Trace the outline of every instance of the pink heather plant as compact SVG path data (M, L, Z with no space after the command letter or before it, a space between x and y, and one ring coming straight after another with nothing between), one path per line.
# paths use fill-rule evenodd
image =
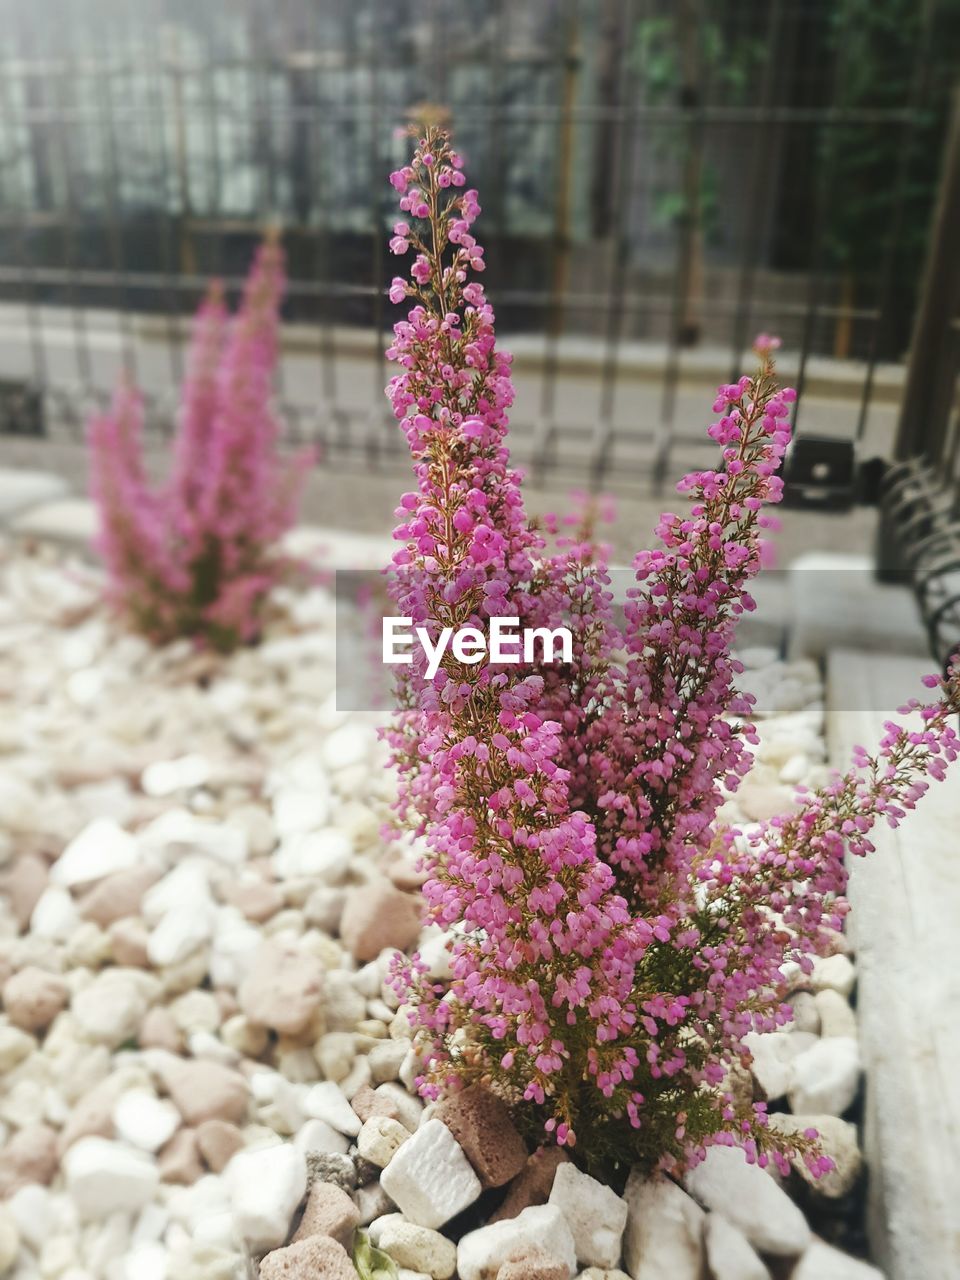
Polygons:
M414 459L417 489L401 499L392 588L398 611L429 629L485 625L491 615L517 616L524 625L569 625L576 637L572 664L534 669L461 664L449 649L434 680L426 680L422 653L403 672L399 710L388 736L401 777L400 819L424 837L428 916L456 934L450 983L432 983L418 963L397 970L426 1064L419 1086L426 1097L479 1080L515 1103L518 1123L577 1149L587 1166L610 1171L630 1163L675 1170L696 1162L710 1143L738 1144L760 1164L801 1156L816 1174L830 1167L811 1131L791 1139L768 1128L764 1107L733 1093L734 1069L751 1063L745 1037L789 1022L784 966L794 961L804 970L834 943L846 912L844 856L870 852L869 831L880 816L894 826L960 751L949 717L960 707L960 678L929 679L939 699L917 710L921 730L889 725L875 757L859 750L850 772L803 800L797 815L771 820L749 835L718 823L717 808L750 769L750 700L734 688L741 666L731 654L736 619L754 606L747 589L759 566L763 505L777 501L793 391L777 387L773 364L774 339L757 339L758 372L719 389L709 434L722 449L723 469L690 474L678 487L692 499L684 514L665 514L657 527L661 549L639 552L623 625L615 625L604 553L585 530L550 547L527 516L505 443L511 386L509 357L496 349L493 312L473 274L484 266L471 228L480 207L444 132L430 127L407 166L390 175L406 219L395 224L392 251L416 253L409 278L395 277L389 296L414 303L388 354L401 368L387 389Z
M142 461L143 399L128 383L119 388L110 411L92 421L89 436L92 490L101 516L98 546L108 569L110 600L133 626L159 643L184 635L225 651L256 637L267 595L293 566L275 551L277 541L295 522L308 454L284 463L277 451L278 425L271 408L273 373L278 355L279 306L284 289L283 251L275 238L268 237L257 252L236 317L229 319L219 285L212 286L195 319L171 475L160 489L150 487Z

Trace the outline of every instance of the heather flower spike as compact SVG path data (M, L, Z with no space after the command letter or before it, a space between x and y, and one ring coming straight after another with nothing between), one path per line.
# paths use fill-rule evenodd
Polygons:
M433 983L420 963L398 964L395 981L412 1009L424 1066L419 1088L428 1097L480 1080L506 1097L534 1136L577 1148L578 1159L599 1170L632 1163L675 1170L696 1163L709 1143L738 1144L760 1164L801 1156L816 1174L830 1167L810 1133L787 1137L768 1128L764 1107L733 1096L731 1072L751 1059L744 1037L788 1022L783 965L824 952L844 918L845 854L870 852L869 830L880 816L895 824L960 751L949 717L960 705L959 676L933 681L938 699L919 707L920 732L890 726L876 755L859 754L850 773L803 799L799 812L746 834L718 822L718 807L749 771L754 731L732 648L737 618L754 607L748 588L760 565L764 506L780 500L779 465L788 442L792 391L778 386L773 361L777 339L758 338L756 373L719 388L709 434L721 449L721 469L696 472L681 482L682 505L658 522L659 548L640 552L622 625L615 624L604 549L595 542L590 521L552 541L527 516L506 446L507 414L513 398L509 357L496 347L493 311L476 276L485 264L472 228L481 208L444 131L430 126L420 138L411 161L389 177L402 211L389 247L412 262L390 285L390 298L412 304L387 353L399 368L387 391L412 455L416 488L399 503L392 585L397 611L432 633L445 626L486 628L492 616L515 617L536 626L567 623L575 636L572 661L558 668L465 664L449 650L431 681L422 655L401 671L397 714L387 734L401 777L399 820L423 839L428 917L456 934L450 982Z
M270 590L296 567L275 550L277 541L295 522L308 453L286 463L277 451L279 428L272 411L272 381L278 355L279 309L284 289L283 252L275 236L268 236L256 254L237 316L230 320L219 283L211 286L195 317L170 478L157 489L147 480L142 455L143 398L130 384L120 386L110 411L92 420L89 435L92 491L100 514L99 548L109 573L109 599L134 627L160 643L183 635L224 650L255 637Z

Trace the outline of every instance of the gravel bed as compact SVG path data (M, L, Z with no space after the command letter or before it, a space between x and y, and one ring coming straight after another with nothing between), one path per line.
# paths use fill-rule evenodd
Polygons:
M24 1280L228 1280L244 1277L355 1280L385 1266L404 1280L617 1280L625 1272L634 1280L866 1280L881 1273L855 1259L862 1171L856 1124L860 1077L856 1022L850 1003L857 973L843 939L808 979L793 973L793 1028L754 1038L754 1069L737 1077L736 1087L769 1101L776 1125L819 1128L838 1169L814 1186L800 1169L785 1181L745 1163L740 1152L719 1147L680 1185L633 1176L617 1190L591 1180L553 1150L528 1153L499 1101L476 1089L426 1109L412 1091L418 1066L405 1015L384 979L393 949L421 949L439 979L446 973L446 939L436 929L420 930L414 849L385 843L380 831L394 788L372 715L338 712L334 699L334 602L324 589L282 596L261 644L223 660L179 644L157 651L112 626L100 605L97 574L64 551L5 543L0 550L0 926L0 1274ZM817 667L756 648L743 653L762 721L757 769L726 809L732 821L755 822L790 805L793 787L825 776L822 689Z

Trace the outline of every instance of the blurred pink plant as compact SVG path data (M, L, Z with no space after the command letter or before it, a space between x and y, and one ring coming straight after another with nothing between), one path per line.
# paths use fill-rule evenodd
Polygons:
M506 445L507 413L513 399L509 357L496 348L493 311L470 272L483 270L483 253L470 230L480 208L444 131L430 127L407 165L390 176L406 219L395 226L391 250L416 253L409 279L395 277L389 295L414 303L387 354L401 367L387 391L412 453L417 489L400 500L392 588L397 610L434 635L443 627L485 629L491 616L518 617L524 625L570 626L574 639L572 662L535 668L462 663L450 649L430 681L422 652L401 673L397 714L387 734L401 778L399 820L424 838L428 919L453 932L452 981L433 982L418 961L396 966L396 986L410 1004L425 1068L419 1085L426 1097L479 1080L515 1102L517 1121L579 1149L587 1165L677 1168L696 1163L709 1143L739 1144L760 1164L801 1156L817 1174L831 1167L811 1132L788 1137L768 1127L764 1104L745 1100L732 1087L736 1069L750 1066L749 1032L773 1030L791 1018L784 967L795 961L804 971L834 944L846 911L844 856L870 852L869 830L880 817L895 825L960 749L949 719L960 704L960 680L931 678L940 698L918 710L921 730L890 726L876 756L859 752L849 773L802 799L799 812L743 833L718 821L719 806L751 769L751 699L735 689L742 667L732 653L736 620L754 606L748 586L760 567L764 505L777 502L793 392L777 385L773 362L776 339L757 339L758 372L719 389L709 434L722 449L723 469L694 472L679 485L690 503L659 520L660 548L638 553L623 626L616 625L604 551L587 525L549 545L528 517Z
M143 397L129 382L120 385L110 411L93 419L89 431L91 486L101 520L97 544L109 574L108 595L113 605L136 628L160 643L183 635L225 651L256 636L268 593L296 567L275 546L295 522L310 451L285 461L278 452L279 425L272 410L272 380L278 356L279 309L285 285L283 250L272 235L258 248L236 316L230 319L219 284L212 285L195 318L170 476L159 488L151 486L143 465Z

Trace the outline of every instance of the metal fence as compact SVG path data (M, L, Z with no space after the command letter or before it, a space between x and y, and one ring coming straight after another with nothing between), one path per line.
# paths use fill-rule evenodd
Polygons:
M382 398L384 336L396 314L383 293L393 268L384 248L393 205L384 177L408 145L397 133L425 102L448 114L486 208L478 229L488 247L489 289L517 363L516 451L540 473L578 473L604 483L670 475L700 440L705 383L738 372L754 328L775 329L785 336L784 370L798 382L797 427L846 435L885 451L891 445L926 230L930 220L960 28L955 0L501 0L204 0L0 0L0 322L6 330L0 372L9 425L76 433L124 367L145 386L158 429L170 428L188 315L212 273L235 290L262 224L281 221L291 268L288 337L278 390L292 437L317 439L328 461L386 467L399 447Z

